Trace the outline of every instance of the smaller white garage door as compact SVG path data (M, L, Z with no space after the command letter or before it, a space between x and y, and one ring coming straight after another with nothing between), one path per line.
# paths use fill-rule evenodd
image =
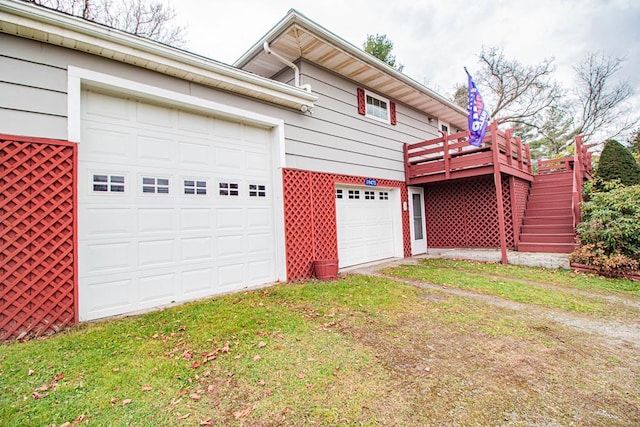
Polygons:
M398 210L396 193L398 189L388 189L382 188L339 186L336 190L336 204L339 264L340 268L390 258L396 256L397 236L395 232L395 223L400 221L394 218L394 210Z

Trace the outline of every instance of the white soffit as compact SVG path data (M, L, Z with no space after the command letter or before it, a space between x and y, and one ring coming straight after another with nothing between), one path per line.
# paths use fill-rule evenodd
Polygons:
M197 55L72 16L22 2L10 0L0 0L0 32L31 39L108 58L203 85L225 90L290 108L300 109L304 106L311 107L317 99L316 95L283 83L274 81Z
M467 129L467 112L458 106L367 53L338 37L292 9L284 19L237 61L234 66L265 77L272 77L283 68L282 64L262 50L262 42L267 41L272 49L291 61L302 58L344 76L385 96L403 103L451 124L460 129Z

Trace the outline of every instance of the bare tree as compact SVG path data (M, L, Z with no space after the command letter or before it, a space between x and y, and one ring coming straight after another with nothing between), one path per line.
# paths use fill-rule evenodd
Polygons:
M152 39L170 45L178 47L183 46L186 42L186 28L172 23L176 16L175 10L161 1L153 0L26 0L29 2L77 16L109 26L139 36Z
M639 119L630 117L630 108L625 104L633 93L629 82L625 80L619 81L616 75L621 69L625 59L607 56L602 52L589 53L581 63L574 67L577 76L576 103L580 108L575 114L575 125L574 134L592 134L598 132L602 134L603 138L611 139L634 128Z
M491 112L490 118L502 118L504 122L510 122L516 124L527 124L540 113L556 103L562 93L559 86L550 78L554 70L553 59L545 59L539 65L526 66L515 60L510 60L505 57L502 49L494 48L482 49L478 58L482 68L477 78L482 94L490 108Z

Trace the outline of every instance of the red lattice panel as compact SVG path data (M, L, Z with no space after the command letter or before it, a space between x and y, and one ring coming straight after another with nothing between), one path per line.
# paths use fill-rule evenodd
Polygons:
M526 205L528 198L530 190L530 183L524 179L515 178L515 191L517 207L517 213L519 221L517 225L519 230L522 226Z
M477 178L427 185L425 189L425 199L427 223L427 234L428 246L436 248L495 247L500 247L499 229L496 194L493 176L485 176Z
M0 135L0 273L0 340L29 337L52 333L62 328L76 323L75 292L76 265L75 260L75 177L76 149L75 144L57 141Z
M502 190L502 194L504 210L505 233L507 248L515 249L515 238L514 227L513 208L513 204L511 199L510 182L509 176L502 174L501 176Z
M335 184L363 185L365 178L288 169L283 169L283 176L287 276L289 281L302 280L313 276L312 265L314 259L338 259L336 210L335 203ZM405 258L411 255L409 227L409 211L402 211L404 252ZM378 186L400 188L402 202L409 201L405 182L377 179Z

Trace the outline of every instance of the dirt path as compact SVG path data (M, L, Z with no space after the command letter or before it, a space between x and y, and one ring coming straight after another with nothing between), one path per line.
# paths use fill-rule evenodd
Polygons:
M426 289L430 289L458 296L475 299L494 306L513 310L531 319L550 320L570 328L591 334L600 335L612 343L620 344L627 347L631 346L640 349L640 322L626 323L593 319L559 310L547 308L520 303L493 296L431 283L416 280L384 275L379 272L380 267L373 266L357 271L358 273L387 278L406 283ZM638 302L615 296L605 296L601 294L577 290L578 294L591 297L599 298L632 306L638 307ZM535 282L527 283L532 285L551 288L551 286ZM389 267L385 264L384 268Z

